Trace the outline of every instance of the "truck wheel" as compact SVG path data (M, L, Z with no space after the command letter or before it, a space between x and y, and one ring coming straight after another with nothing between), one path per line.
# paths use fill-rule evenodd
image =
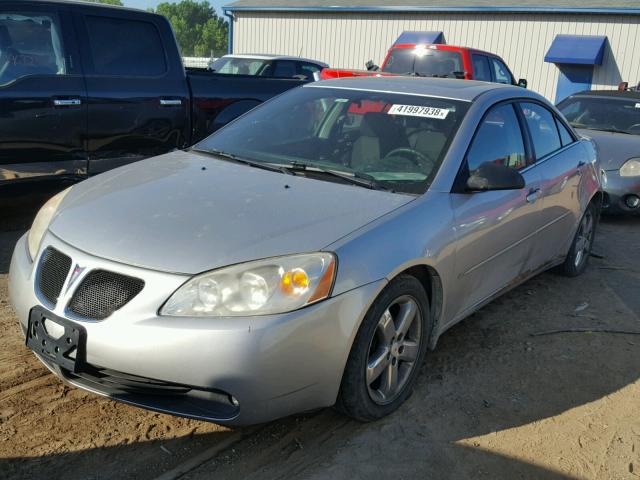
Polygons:
M596 227L598 219L598 211L592 201L588 206L581 220L568 254L560 269L565 276L574 277L583 273L588 263L595 235Z
M351 350L343 376L336 408L343 413L360 421L372 421L385 416L396 410L410 395L418 373L426 353L431 324L428 298L422 285L414 276L400 275L385 288L368 311L360 327Z

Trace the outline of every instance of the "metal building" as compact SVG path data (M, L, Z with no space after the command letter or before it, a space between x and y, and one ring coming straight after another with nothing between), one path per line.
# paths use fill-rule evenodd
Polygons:
M640 0L522 0L518 2L513 0L392 0L383 2L372 0L333 0L326 2L307 0L240 0L223 7L231 22L230 49L233 53L273 53L304 56L321 60L335 67L362 68L369 58L380 64L389 47L402 31L423 31L442 32L447 44L473 47L497 53L508 63L516 78L527 78L530 88L553 100L558 100L575 91L590 88L616 88L623 80L635 85L640 81Z

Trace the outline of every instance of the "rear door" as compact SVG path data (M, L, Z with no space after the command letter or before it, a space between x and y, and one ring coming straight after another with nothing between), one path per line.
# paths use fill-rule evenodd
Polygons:
M457 242L456 253L456 277L459 288L457 294L461 300L458 317L472 309L501 290L525 277L528 272L528 262L533 244L533 238L540 224L540 204L539 200L540 176L536 168L531 165L531 158L521 119L512 103L502 103L491 108L480 123L468 151L461 175L467 176L485 162L499 163L519 171L525 179L526 184L524 189L513 190L455 193L451 195L455 217Z
M69 14L65 6L59 6L53 3L40 6L21 2L0 2L0 181L61 174L82 174L86 172L86 158L84 140L86 136L86 92L76 48L77 43Z
M184 69L168 23L163 17L126 10L84 8L76 16L76 25L80 34L83 63L85 67L88 102L88 138L89 172L93 174L146 157L162 154L176 148L186 148L189 136L189 98Z
M543 208L541 212L543 227L537 235L534 243L531 260L533 268L539 268L562 258L566 254L581 212L581 183L585 166L585 151L569 130L553 112L538 102L520 102L519 107L523 113L535 155L536 166L541 176L541 191Z

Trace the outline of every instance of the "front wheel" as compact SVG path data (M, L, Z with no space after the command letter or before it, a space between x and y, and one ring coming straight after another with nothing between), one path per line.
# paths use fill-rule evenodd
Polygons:
M568 254L561 268L563 274L570 277L574 277L583 273L587 266L595 236L595 232L598 219L598 212L593 202L588 205L588 206L581 220Z
M343 413L360 421L372 421L388 415L399 407L410 395L420 367L425 357L430 330L429 301L422 284L414 277L407 275L401 275L392 281L382 292L368 311L357 334L345 368L336 407Z

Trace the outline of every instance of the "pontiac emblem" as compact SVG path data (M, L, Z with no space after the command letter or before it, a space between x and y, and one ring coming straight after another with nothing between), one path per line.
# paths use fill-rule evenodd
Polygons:
M71 276L68 283L66 291L70 291L69 290L78 278L79 278L86 267L82 267L78 264L76 264L71 274Z

